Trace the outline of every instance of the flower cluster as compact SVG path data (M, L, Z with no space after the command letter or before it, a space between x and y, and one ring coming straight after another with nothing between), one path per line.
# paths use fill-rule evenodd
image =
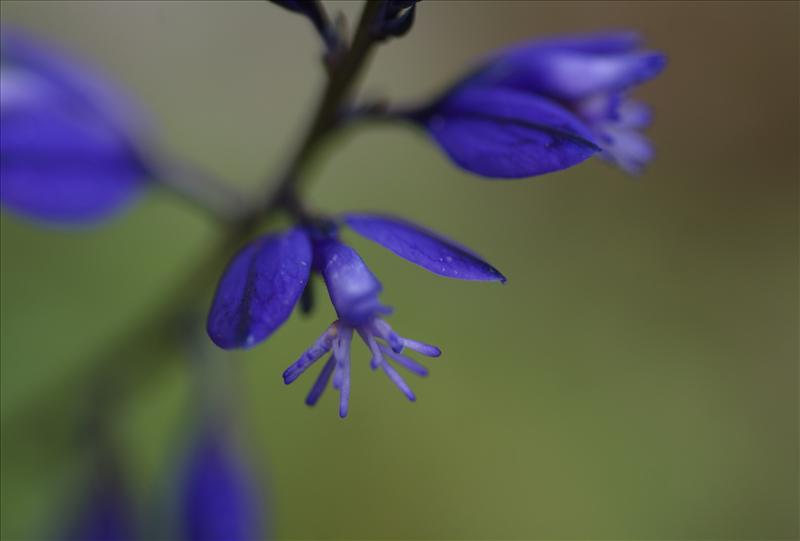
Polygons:
M415 395L389 361L423 377L428 370L402 352L407 349L432 358L441 355L437 347L398 335L383 318L392 311L380 302L381 284L357 253L339 240L337 222L323 222L294 228L283 233L263 236L244 247L232 260L220 281L208 320L208 334L221 348L245 348L253 346L269 337L288 318L307 286L312 273L321 275L338 318L284 373L284 383L291 383L323 356L331 352L305 402L315 405L331 379L340 394L339 415L344 418L348 412L350 388L350 348L354 333L360 337L372 355L371 368L380 368L411 401ZM430 272L446 277L464 280L505 281L504 276L472 251L430 231L400 219L368 214L347 214L339 220L357 233Z
M406 117L424 127L456 164L473 173L490 178L523 178L561 170L577 164L596 154L631 173L638 173L653 156L652 146L638 131L649 124L651 116L648 106L627 97L630 89L656 76L665 66L666 59L662 53L638 50L642 41L636 33L624 32L611 34L580 36L528 42L507 49L492 56L430 105L405 113Z
M443 93L421 107L382 109L388 118L406 121L423 128L458 167L486 178L525 178L566 169L596 155L631 173L638 173L653 157L652 147L641 131L651 122L650 108L630 97L630 90L660 73L666 62L663 54L642 49L640 37L631 32L565 37L528 42L492 54ZM286 210L298 224L287 231L265 235L246 245L231 261L221 279L208 317L207 330L214 343L225 349L251 347L266 339L288 319L315 274L323 278L338 319L284 372L284 382L291 383L322 357L329 354L306 400L314 405L330 382L340 393L339 415L347 416L350 390L350 351L353 335L358 335L371 353L371 368L382 370L411 401L415 396L393 365L424 376L427 369L403 353L407 349L426 356L439 356L439 348L398 335L384 319L391 310L380 302L381 284L354 250L339 240L339 226L345 226L433 273L461 280L506 281L498 271L468 249L403 220L374 215L348 214L332 221L290 208L284 199L268 210ZM141 112L118 90L81 64L8 28L2 28L1 115L3 135L0 145L0 202L20 215L52 223L78 223L96 220L117 211L139 191L145 179L164 173L150 164L143 149L152 147L152 135ZM349 43L341 25L332 24L319 1L311 0L272 0L279 5L312 21L328 49L326 61L331 83L312 126L327 133L312 132L298 156L307 158L312 147L346 122L360 116L346 111L370 111L351 102L349 88L371 46L410 31L418 9L416 0L387 0L368 4L355 38ZM299 197L290 185L277 191ZM261 208L245 217L256 222Z

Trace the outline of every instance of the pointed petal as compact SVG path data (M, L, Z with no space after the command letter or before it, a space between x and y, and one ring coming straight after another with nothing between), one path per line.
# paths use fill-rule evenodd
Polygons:
M359 334L364 342L367 346L372 354L372 357L370 361L370 367L373 371L381 364L384 362L383 356L379 347L374 337L367 332L363 332L359 329Z
M418 116L430 134L456 164L468 171L489 178L519 178L530 177L571 167L587 159L599 150L586 126L570 112L545 98L511 89L479 87L462 87L447 96L428 111Z
M394 384L410 401L415 401L415 395L403 378L389 363L383 362L380 366Z
M346 223L355 231L366 238L383 246L399 256L436 274L447 277L465 280L507 281L501 273L470 250L433 232L400 219L368 214L347 214L345 218Z
M340 399L339 416L344 419L348 414L350 393L350 360L349 355L341 359L340 363L342 374L342 380L340 390Z
M373 322L372 327L373 333L388 343L392 350L398 353L402 352L404 346L402 337L397 334L391 327L391 326L382 319L376 318Z
M284 382L288 385L298 378L307 369L314 363L329 351L331 350L333 343L333 336L329 328L322 336L291 365L284 371L283 376Z
M312 406L316 404L326 388L333 372L336 362L335 357L331 355L321 371L317 379L308 394L306 400L307 405Z
M312 257L310 242L304 230L296 228L283 234L264 236L249 244L234 257L220 280L207 323L208 333L214 343L225 349L250 347L269 337L290 315L308 281Z
M413 359L402 354L395 352L388 348L381 346L381 351L387 355L393 360L411 372L423 377L428 375L428 372L427 368Z
M404 346L410 349L428 357L438 357L441 355L441 351L438 347L418 341L406 338L403 338Z

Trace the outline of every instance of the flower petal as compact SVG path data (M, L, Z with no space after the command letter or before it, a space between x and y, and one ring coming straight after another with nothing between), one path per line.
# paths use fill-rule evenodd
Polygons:
M635 100L627 99L622 102L618 110L618 114L617 123L625 127L634 128L645 128L651 124L653 115L651 107L644 103Z
M644 82L658 75L667 63L664 54L650 51L629 52L621 54L597 54L568 49L544 48L534 44L528 48L519 48L497 58L487 71L475 78L483 83L545 95L557 100L579 100L598 93L620 91Z
M426 229L400 219L368 214L349 214L345 216L346 223L357 233L383 246L399 256L436 274L447 277L465 280L481 280L505 282L505 278L500 272L469 249Z
M254 480L255 474L235 444L220 427L213 426L203 427L195 438L183 459L178 506L180 538L191 540L215 540L244 541L263 538L264 532L262 496Z
M380 346L380 350L386 355L387 355L398 364L413 373L419 376L424 377L428 375L428 371L426 367L409 357L391 350L384 346Z
M58 49L40 44L16 31L2 27L2 65L0 69L0 120L3 136L0 143L0 199L5 207L24 216L56 224L93 222L117 211L137 194L149 172L139 150L139 141L144 138L143 116L122 93L92 71L62 55Z
M289 317L309 278L312 254L309 238L303 229L296 228L280 235L268 235L251 242L234 257L220 280L207 323L208 333L214 343L225 349L250 347L266 339Z
M90 223L108 216L121 209L137 195L147 174L146 168L130 148L102 123L95 122L92 118L80 117L57 110L39 110L1 115L3 136L0 140L0 200L5 207L21 215L58 224Z
M320 372L306 399L306 404L312 406L316 404L326 388L328 384L334 369L337 360L331 355Z
M452 160L466 170L490 178L524 178L568 168L587 159L599 150L587 128L573 115L565 109L544 98L503 88L465 87L447 96L433 107L417 117Z
M51 94L36 93L38 98L48 98L51 102L58 101L59 106L73 110L92 111L97 117L106 119L110 123L130 133L145 135L151 130L149 116L125 90L103 74L95 66L90 66L66 53L61 46L34 37L16 28L1 26L0 31L4 74L20 74L26 76L27 82L48 85Z
M600 157L614 163L630 174L635 175L641 174L645 167L653 158L655 153L652 145L646 137L634 129L613 124L609 124L600 128L605 137L604 150Z

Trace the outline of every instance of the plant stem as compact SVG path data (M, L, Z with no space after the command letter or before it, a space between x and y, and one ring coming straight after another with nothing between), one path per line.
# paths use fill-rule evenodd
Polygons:
M85 409L101 408L104 416L111 419L131 391L156 380L155 376L164 372L168 361L178 355L163 355L180 347L180 340L185 334L182 324L194 310L233 253L268 220L279 210L285 210L299 220L304 211L297 190L297 185L308 163L321 144L342 126L340 114L375 44L372 32L376 16L381 12L383 0L371 0L365 4L352 45L337 63L332 65L330 75L312 121L296 152L273 183L274 188L259 199L259 203L240 212L232 211L241 204L229 191L223 189L211 178L201 189L187 188L183 181L197 177L196 173L176 164L165 164L165 170L174 172L169 186L200 206L208 199L221 198L220 209L207 208L223 219L225 230L218 244L166 300L156 310L90 362L76 377L60 380L41 393L47 400L36 401L4 418L3 427L20 438L15 443L36 452L57 455L43 458L36 463L43 464L58 462L65 447L80 446L87 441L76 441L74 427L67 423L53 423L52 418L67 411L77 411L76 419L86 418ZM97 404L92 386L103 386L113 391L102 394L107 403ZM47 448L38 444L47 440Z
M277 182L272 184L273 188L267 198L263 210L268 212L288 197L293 197L293 192L310 157L324 140L339 126L339 114L371 52L375 43L372 32L376 16L381 12L382 1L366 1L352 45L347 52L333 68L313 119L300 145Z
M215 218L225 223L233 223L241 218L243 210L247 208L244 198L237 190L231 188L226 184L198 167L183 161L162 158L154 165L157 171L159 184L173 194L191 203L196 207L210 214Z

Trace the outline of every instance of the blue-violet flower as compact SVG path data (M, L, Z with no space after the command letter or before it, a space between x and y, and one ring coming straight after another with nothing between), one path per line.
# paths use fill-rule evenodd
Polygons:
M392 311L379 301L382 285L355 251L339 241L335 224L323 226L296 227L282 234L261 237L245 247L235 256L221 278L208 320L208 332L214 342L222 348L249 347L265 339L287 319L306 286L312 270L322 276L338 318L303 355L284 372L284 380L288 385L327 353L332 352L305 401L310 405L316 404L332 377L334 387L340 391L340 416L346 417L349 406L350 376L350 347L354 333L359 335L372 353L372 369L380 368L411 401L416 397L388 359L417 375L426 376L427 370L417 362L401 353L406 348L432 358L441 354L437 347L398 335L383 318ZM342 221L356 232L388 249L397 255L438 275L464 280L505 281L504 276L472 251L432 232L400 219L368 214L347 214Z
M263 538L262 503L256 482L233 441L228 438L223 427L205 426L195 438L185 459L180 486L180 538L189 541L248 541Z
M91 69L68 57L55 47L40 43L16 30L4 26L0 31L1 56L0 73L0 200L5 207L26 217L57 224L92 222L108 216L121 208L138 193L148 175L148 169L137 151L137 141L144 137L143 115L123 93Z
M555 171L576 165L596 153L631 173L638 173L653 156L652 147L639 130L649 124L651 116L648 106L627 97L629 89L658 75L666 64L665 56L657 52L638 50L640 39L635 33L621 32L609 34L558 38L528 42L508 48L492 56L432 104L409 115L414 120L423 125L455 163L469 171L490 178L521 178Z

